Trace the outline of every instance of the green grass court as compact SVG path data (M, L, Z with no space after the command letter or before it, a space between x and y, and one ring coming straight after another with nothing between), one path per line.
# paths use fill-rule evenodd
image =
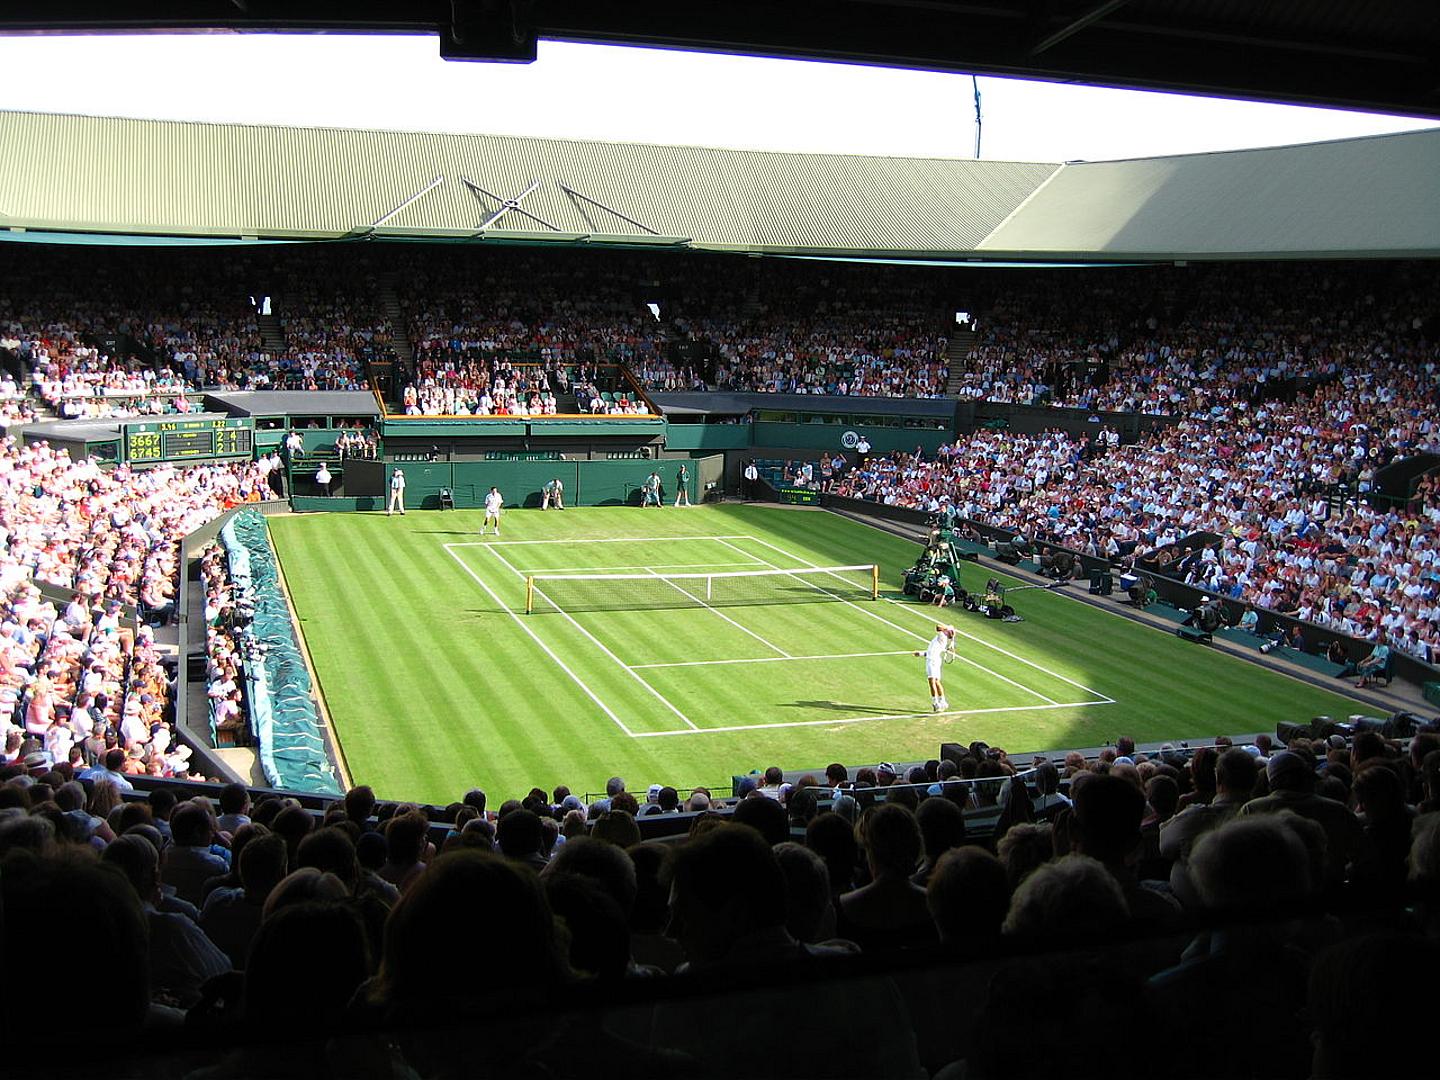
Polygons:
M500 539L479 536L480 511L301 515L270 520L274 542L350 776L386 797L447 803L477 784L499 799L560 783L595 793L616 773L631 783L726 786L731 775L774 764L796 767L933 758L941 742L980 739L1014 752L1100 744L1126 733L1146 742L1272 728L1277 720L1354 712L1349 700L1043 589L1020 591L1010 598L1025 622L1006 624L952 608L942 617L959 627L958 660L945 670L950 713L932 714L919 650L932 634L937 612L900 595L900 573L918 554L913 543L825 512L731 504L683 509L598 508L508 511ZM881 599L865 599L861 575L661 580L653 574L713 574L869 563L881 566ZM541 583L527 616L525 576L540 574L637 574L623 581ZM970 563L964 587L980 587L990 572Z

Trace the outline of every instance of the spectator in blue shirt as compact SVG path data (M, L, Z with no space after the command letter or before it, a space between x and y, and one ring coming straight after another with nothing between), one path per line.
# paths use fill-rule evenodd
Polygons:
M1360 677L1355 684L1357 688L1363 686L1366 679L1383 671L1387 664L1390 656L1390 651L1385 632L1381 630L1369 655L1360 661L1356 668L1356 672Z

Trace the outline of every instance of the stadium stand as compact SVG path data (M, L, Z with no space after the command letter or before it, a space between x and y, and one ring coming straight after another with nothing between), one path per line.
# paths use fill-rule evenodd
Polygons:
M412 415L516 412L630 412L628 401L612 401L602 390L572 404L566 397L585 376L574 364L624 363L652 390L691 388L897 397L940 396L945 390L941 305L933 282L918 298L901 286L916 279L914 272L866 273L843 267L821 273L783 266L755 269L713 258L530 254L499 258L465 252L441 254L405 268L416 377L403 394L404 411ZM559 394L563 408L547 399Z
M309 808L276 793L227 788L221 800L122 791L115 781L123 750L88 770L7 750L0 771L0 844L7 948L93 902L109 912L108 949L143 958L98 1025L171 1024L166 1055L200 1064L229 1047L233 1070L273 1072L277 1041L363 1054L379 1030L408 1030L439 1003L488 1010L473 1021L514 1054L568 1074L595 1049L557 1048L547 1036L570 1029L566 1009L543 1009L514 971L543 971L543 993L600 983L633 1043L627 1059L715 1060L762 1046L794 1075L821 1075L784 1048L807 1035L789 980L822 977L832 993L864 994L867 1043L846 1048L845 1070L917 1076L957 1060L993 1061L996 1010L1008 1010L1009 978L1042 979L1089 964L1111 982L1085 983L1115 1017L1230 1016L1236 1007L1289 1002L1257 1032L1240 1025L1208 1053L1211 1068L1300 1076L1310 1059L1311 1010L1334 1007L1326 973L1339 956L1399 939L1412 960L1432 955L1440 736L1426 732L1402 741L1366 732L1139 748L1123 737L1100 753L1020 763L981 743L905 770L888 763L794 779L773 768L724 799L697 790L682 811L678 792L656 787L637 800L617 777L590 810L564 787L490 809L479 789L443 808L381 802L365 787ZM731 1009L762 962L776 991L761 1029L698 1024L718 991ZM330 1004L307 1009L303 1028L255 1028L300 962ZM437 951L435 932L480 905L507 928L501 940ZM431 1035L424 1049L403 1039L384 1059L403 1069L465 1052ZM982 969L997 972L987 991L965 1005L933 984ZM1239 966L1261 981L1220 995L1196 992ZM531 1018L518 1035L492 1022L518 1003ZM1043 1029L1078 1023L1064 1007Z
M1395 505L1365 499L1374 491L1376 471L1398 458L1438 450L1436 358L1419 334L1410 346L1378 336L1362 352L1290 399L1204 404L1189 416L1122 447L1116 435L1101 426L1093 439L1057 431L1038 436L979 431L941 450L930 462L902 453L871 459L837 483L836 493L933 511L946 506L976 521L1108 559L1161 559L1189 535L1208 531L1222 540L1187 553L1167 571L1202 589L1371 640L1384 631L1398 649L1432 663L1440 654L1434 479L1426 480L1410 501Z
M1429 337L1421 330L1431 313L1432 272L1418 263L1377 264L1227 265L1113 272L1104 281L1081 286L1063 273L1013 275L973 308L978 335L953 387L957 397L1155 415L1210 416L1293 392L1292 382L1332 378L1343 367L1432 360Z
M189 751L175 739L166 662L157 649L153 627L174 617L180 539L226 508L258 497L264 485L254 465L212 465L182 469L166 466L142 472L100 469L93 461L76 462L42 443L21 447L8 437L0 447L0 521L7 539L0 570L4 595L5 675L8 729L20 727L30 749L52 763L95 757L107 748L121 751L123 765L114 771L162 776L189 775ZM54 595L70 595L63 605L45 598L42 584Z
M1402 935L1411 965L1433 955L1440 735L1364 724L1208 747L1115 748L1026 763L981 744L905 769L887 763L789 779L778 767L721 791L531 791L489 810L482 791L442 807L385 802L334 781L260 527L239 518L197 556L206 628L205 687L216 743L254 741L274 790L244 789L217 805L176 738L166 656L155 633L175 615L179 538L271 490L258 464L111 470L7 439L1 453L0 619L0 872L7 952L87 926L105 929L105 957L127 974L99 1027L168 1030L167 1053L198 1068L226 1047L236 1075L284 1072L273 1038L302 1042L306 1074L342 1073L351 1053L381 1072L459 1073L474 1041L368 1040L477 1012L491 1064L567 1073L596 1052L593 1014L573 1023L565 1008L593 985L618 1009L627 1068L681 1068L751 1059L780 1074L932 1075L960 1058L976 1076L1005 1074L1025 1037L1062 1053L1104 1022L1146 1032L1184 1019L1228 1034L1205 1058L1221 1074L1303 1075L1314 1017L1350 1015L1334 965L1390 956L1374 929ZM1114 560L1161 559L1195 533L1219 534L1219 546L1193 546L1170 570L1201 588L1435 659L1440 481L1424 474L1407 500L1376 499L1377 473L1391 462L1440 449L1427 272L1412 266L1166 270L1090 292L1042 275L1013 276L974 309L978 337L956 356L924 272L731 265L677 256L664 293L645 289L649 255L595 260L457 253L449 267L388 270L347 252L190 260L146 273L143 255L96 255L100 286L77 299L74 262L58 255L7 313L2 345L20 364L0 386L9 415L124 416L178 409L207 388L329 389L368 384L374 368L397 368L397 400L410 415L625 412L621 363L650 387L921 397L945 394L1096 410L1093 426L968 432L935 452L757 458L770 481L938 511ZM1128 443L1110 409L1166 418ZM728 1014L759 1017L739 1033L705 1019L718 987ZM365 432L325 455L370 456ZM830 1003L823 1026L806 1025L818 989ZM458 933L479 912L503 934ZM1317 1033L1328 1054L1345 1052L1332 1024ZM988 988L958 1003L959 978ZM1237 1022L1265 1008L1265 1030ZM1100 1013L1074 1004L1080 983Z

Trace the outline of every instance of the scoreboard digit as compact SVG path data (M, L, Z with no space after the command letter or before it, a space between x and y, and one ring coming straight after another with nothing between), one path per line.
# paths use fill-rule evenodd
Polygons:
M214 443L213 452L216 457L235 456L249 456L253 448L253 432L251 428L233 427L225 427L214 430Z
M131 429L127 429L126 452L127 460L131 462L150 462L162 460L162 452L161 435L157 432Z

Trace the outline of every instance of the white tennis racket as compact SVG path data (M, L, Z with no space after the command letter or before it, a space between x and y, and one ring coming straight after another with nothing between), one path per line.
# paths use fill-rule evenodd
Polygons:
M942 660L944 664L948 665L953 663L956 659L957 654L953 647L945 650L942 655Z

